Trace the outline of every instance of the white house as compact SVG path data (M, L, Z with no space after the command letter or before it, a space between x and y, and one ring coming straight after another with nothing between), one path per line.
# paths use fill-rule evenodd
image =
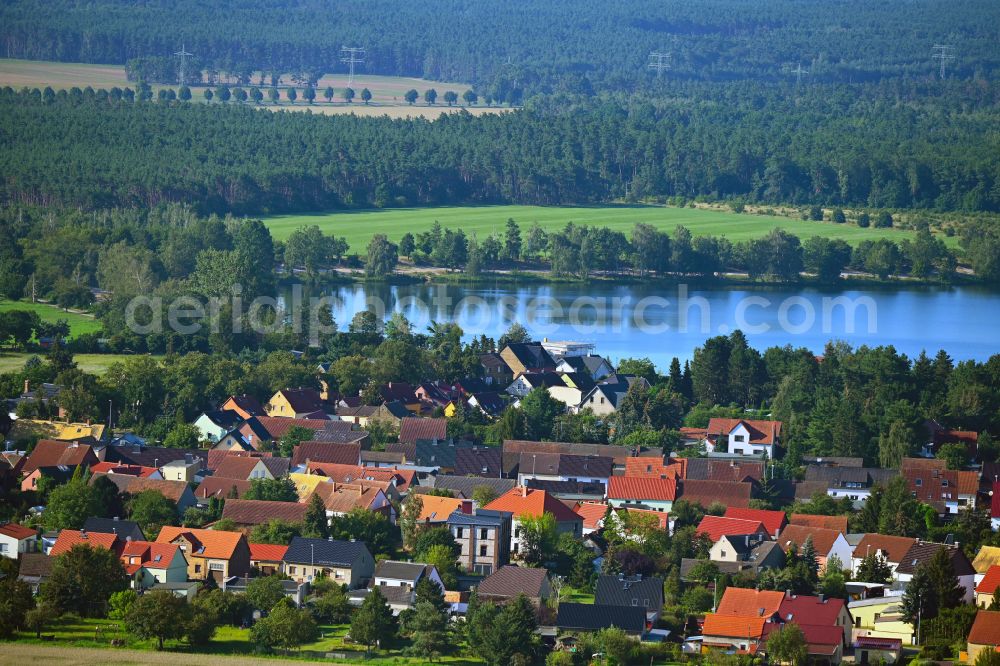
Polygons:
M778 542L783 551L788 552L793 545L801 552L802 547L810 538L817 556L817 560L821 570L825 570L827 563L836 556L843 568L851 567L854 549L850 544L843 533L837 530L791 524L785 527L779 535Z
M614 373L614 369L610 362L598 355L587 355L585 356L572 356L563 358L556 367L556 371L562 373L571 373L578 372L588 374L594 381L599 381Z
M735 419L711 418L707 429L706 448L708 452L727 452L733 455L756 456L765 455L770 459L774 459L776 447L780 444L780 434L782 423L778 421L763 421Z
M35 552L39 550L39 538L38 531L15 523L0 524L0 556L17 560L21 554Z
M940 549L946 548L956 576L957 583L965 589L964 599L965 603L972 603L975 597L976 577L976 572L973 566L959 546L917 541L909 550L895 572L895 578L900 583L906 585L911 581L918 567L926 562L930 561Z
M236 427L242 420L236 412L225 410L204 411L192 424L200 431L200 440L215 443Z
M120 560L131 578L133 588L140 590L149 588L159 583L187 582L187 561L182 550L177 544L140 541L128 541L125 545Z

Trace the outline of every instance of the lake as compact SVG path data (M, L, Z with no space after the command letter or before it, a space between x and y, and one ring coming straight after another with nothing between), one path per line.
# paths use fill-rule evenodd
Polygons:
M401 310L420 331L433 321L458 323L468 338L482 334L497 338L515 321L522 323L536 339L583 341L595 344L599 353L616 361L624 357L648 357L664 370L673 356L688 360L707 337L741 329L756 349L789 344L821 353L829 339L844 340L854 346L890 345L913 358L925 349L931 355L943 347L955 360L972 359L983 361L1000 350L1000 293L979 287L867 287L853 289L751 286L566 284L501 285L352 285L330 288L335 320L343 330L357 312L371 306L384 317Z

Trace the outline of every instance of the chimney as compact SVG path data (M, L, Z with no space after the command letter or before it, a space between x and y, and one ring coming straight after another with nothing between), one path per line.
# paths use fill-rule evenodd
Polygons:
M24 393L29 393L30 389L30 380L26 379L24 381L24 390L23 388Z
M819 603L826 603L825 594L821 593L818 596Z
M527 488L526 486L522 486L521 491L522 489L522 498L526 498L527 496Z
M472 515L472 500L463 500L461 507L461 512L466 515Z
M81 529L80 533L81 539L88 539L88 536L85 529Z

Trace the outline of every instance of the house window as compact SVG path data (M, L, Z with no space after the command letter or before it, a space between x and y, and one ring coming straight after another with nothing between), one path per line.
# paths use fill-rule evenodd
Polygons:
M633 598L631 601L631 605L634 607L637 607L638 605L638 599Z
M480 530L480 539L488 539L489 537L489 530L484 528Z
M941 487L948 487L948 480L946 479L942 479L941 485L943 486Z
M200 573L202 568L200 564L196 564L195 567L195 573Z
M460 538L458 539L464 538L464 529L460 527L456 529L456 538Z
M479 551L479 555L483 557L487 556L488 554L487 550L488 550L486 545L480 545Z
M745 440L745 436L743 435L735 435L734 437L734 441L739 442L744 442Z
M727 557L727 552L725 551L721 551L720 556L721 557Z
M225 567L224 563L211 562L209 565L209 571L224 571Z
M922 479L918 478L916 479L915 480L915 484L917 487L921 487L922 485Z
M4 543L0 543L0 553L7 553L8 551L8 544Z
M289 574L295 574L296 572L296 567L294 566L289 566L288 569Z

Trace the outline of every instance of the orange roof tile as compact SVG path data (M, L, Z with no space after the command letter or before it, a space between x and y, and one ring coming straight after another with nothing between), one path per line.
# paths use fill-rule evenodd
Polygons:
M763 533L767 534L767 530L760 520L748 520L707 515L702 518L697 528L697 534L706 534L714 544L723 536L732 535L750 535L758 533Z
M249 543L251 561L278 562L282 561L289 546L287 545L261 544Z
M669 526L669 515L667 512L627 507L620 510L626 513L642 515L650 515L656 518L661 529L667 529Z
M514 487L485 507L486 509L510 512L515 519L524 516L540 516L544 513L552 513L558 522L572 522L581 521L581 517L553 496L542 490Z
M789 524L811 527L816 527L835 530L842 533L846 534L848 529L848 520L847 516L833 516L802 514L793 513L789 518Z
M609 479L607 490L607 498L613 499L664 501L672 501L676 499L677 493L677 484L676 479L646 478L636 478L614 476Z
M676 478L682 475L683 470L681 465L676 463L666 464L657 458L647 457L628 457L625 461L625 469L624 476L631 477Z
M902 562L906 554L917 540L909 537L892 536L873 533L869 533L864 535L854 550L853 557L858 558L864 558L870 553L876 553L881 552L886 561L896 564Z
M445 523L450 515L461 508L465 500L458 498L444 497L429 495L421 495L422 506L420 515L418 520L425 523Z
M702 632L705 637L720 637L759 640L763 634L765 619L760 617L715 614L706 615Z
M122 562L128 566L136 565L148 568L168 568L179 550L179 546L175 544L140 541L125 542L121 555ZM132 562L132 558L139 558L138 562Z
M771 591L729 587L725 591L716 611L716 615L725 615L766 618L778 612L784 599L784 593L779 591Z
M975 589L976 593L992 595L1000 584L1000 565L993 565L988 570L982 580Z
M599 529L607 511L608 505L600 502L582 502L574 508L575 513L581 517L583 521L583 527L586 529Z
M179 537L183 536L197 545L194 551L188 554L207 558L230 559L241 542L246 540L241 533L206 529L202 529L168 526L164 526L157 537L156 543L172 543Z
M1000 646L1000 611L994 611L980 610L977 614L974 622L968 637L968 644L985 645Z
M707 430L707 435L726 436L741 423L747 426L750 434L750 443L769 445L775 443L780 436L782 422L778 421L711 418Z
M122 547L122 543L115 534L95 533L64 529L60 533L49 554L51 556L57 556L69 551L74 545L83 544L119 552Z
M760 521L771 535L777 534L787 523L787 519L784 511L776 511L735 507L727 507L724 516L728 518L735 518L745 520L755 520Z

